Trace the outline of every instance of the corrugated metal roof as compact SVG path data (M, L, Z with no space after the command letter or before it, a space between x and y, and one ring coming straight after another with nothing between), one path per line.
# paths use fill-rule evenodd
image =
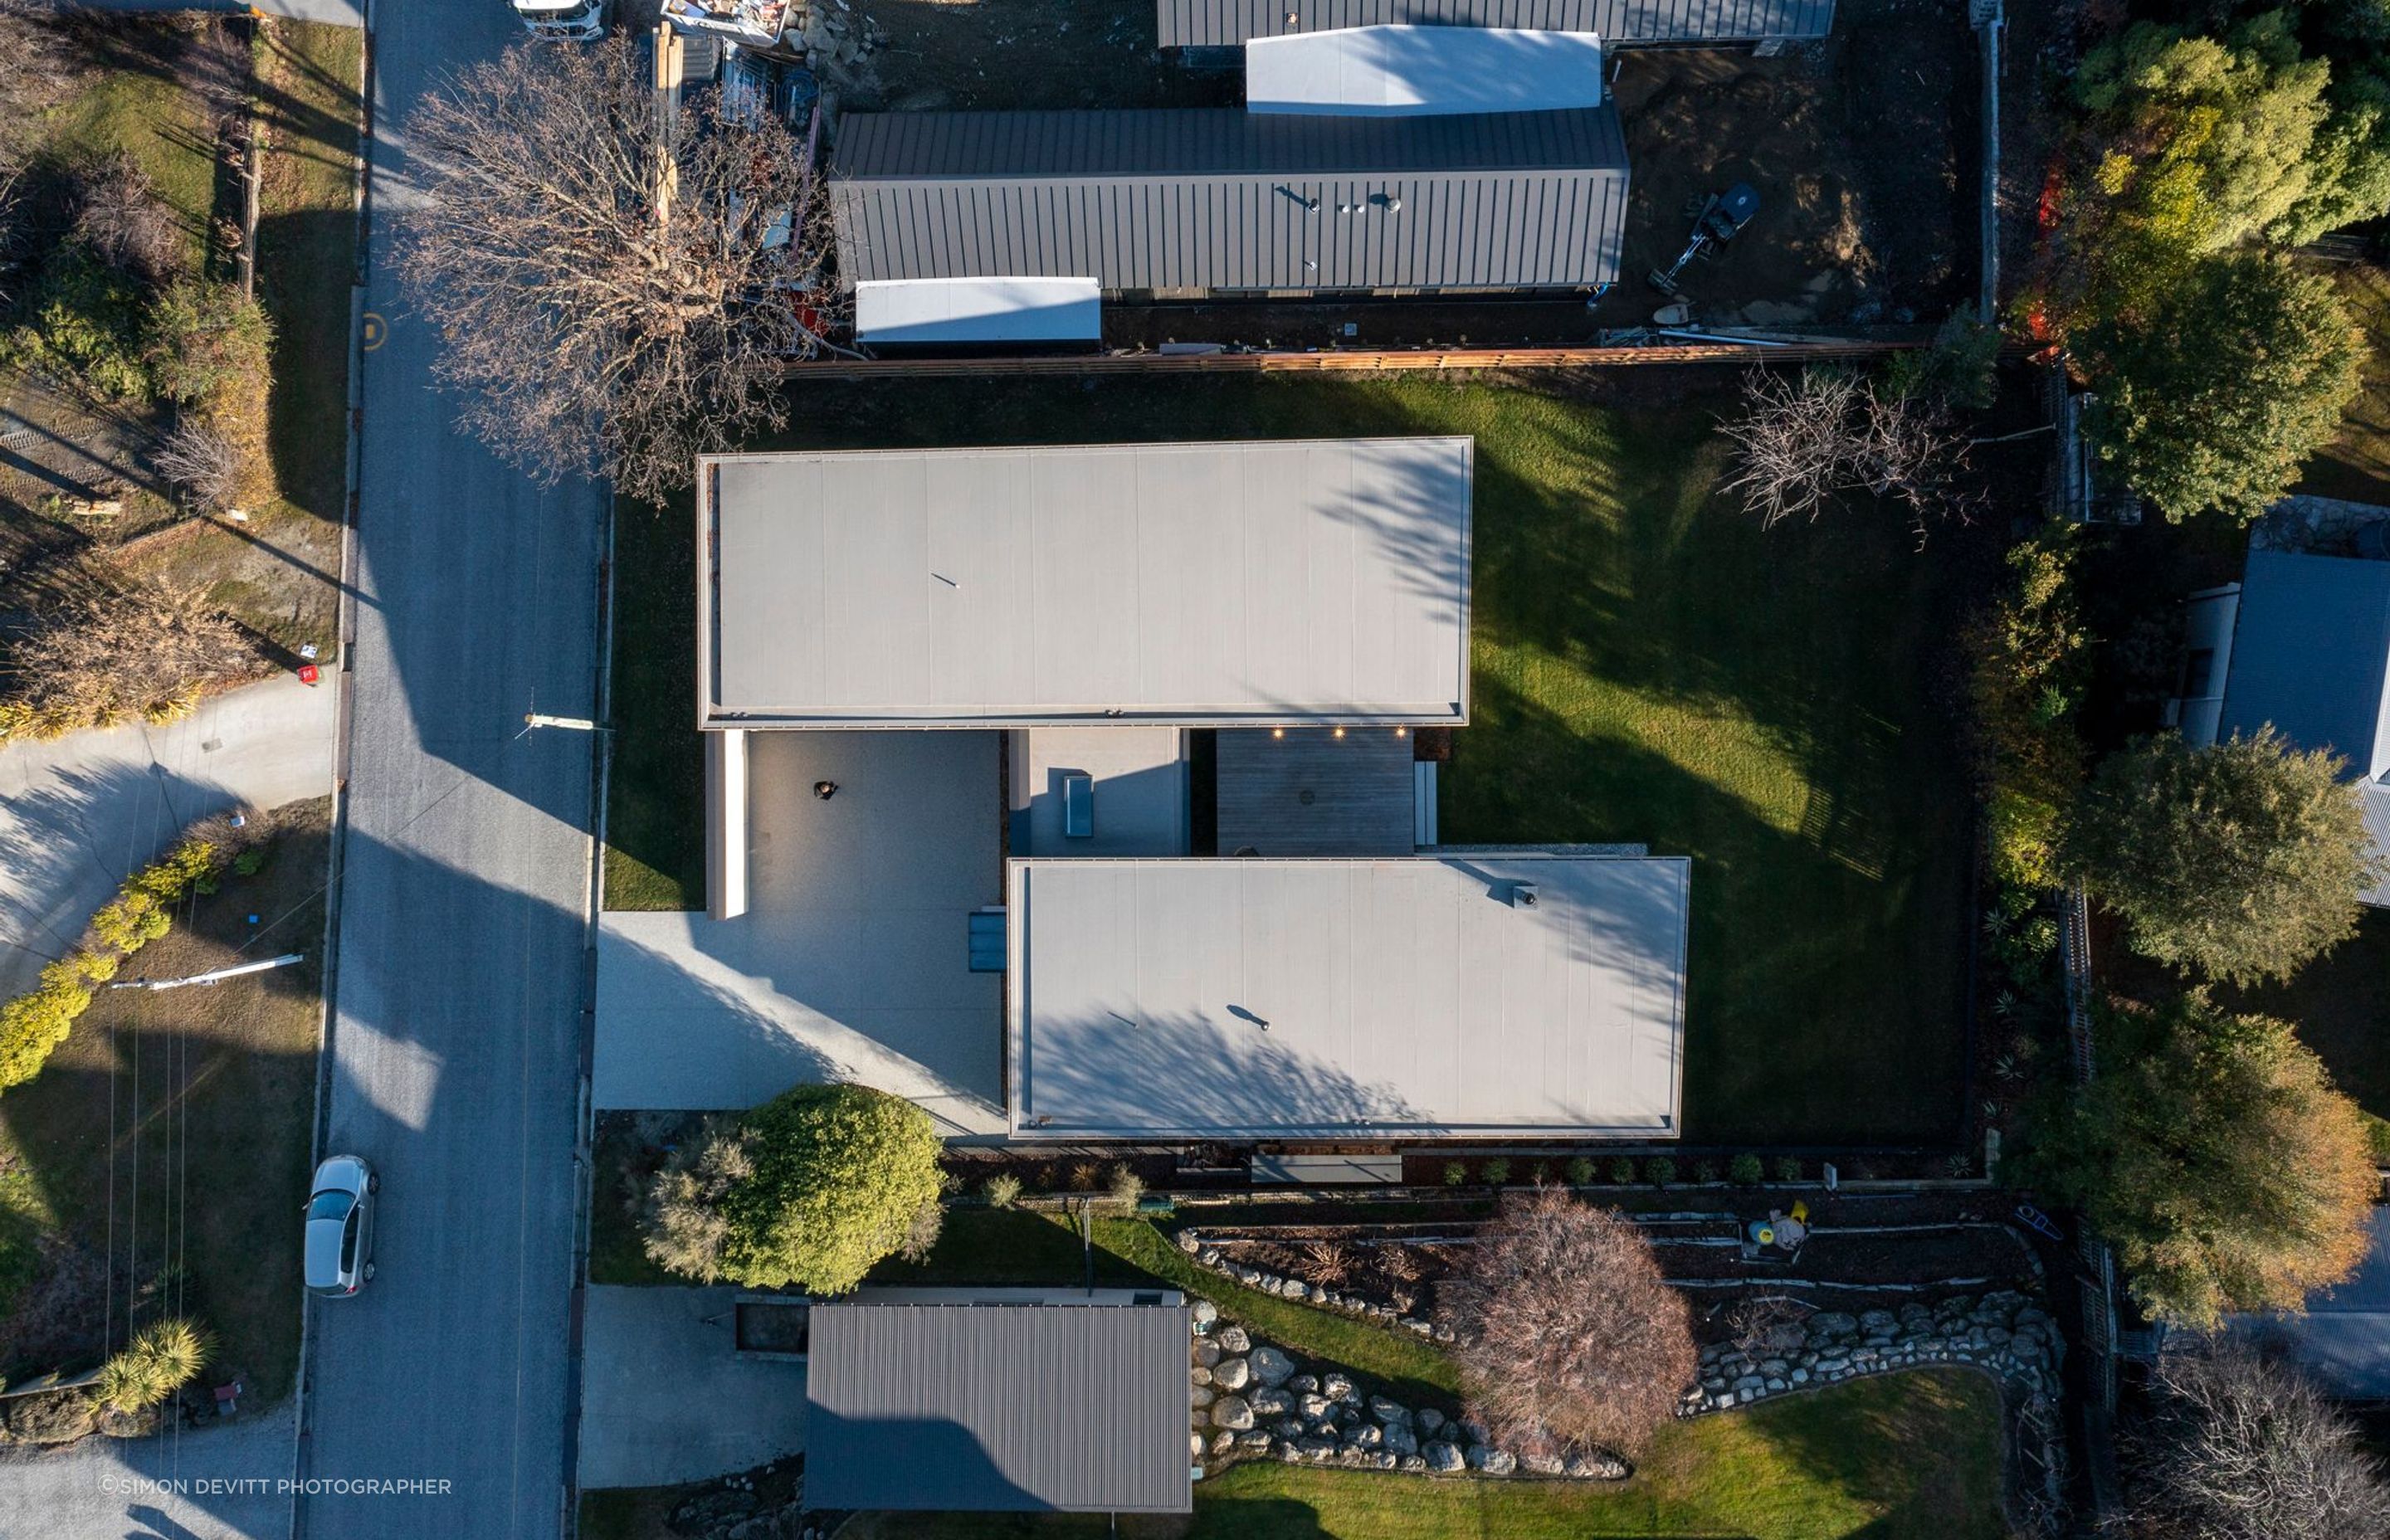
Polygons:
M2351 775L2376 780L2390 771L2390 562L2261 549L2251 551L2242 587L2220 724L2221 734L2253 733L2268 722L2304 750L2328 749L2349 759Z
M1804 40L1827 36L1833 14L1833 0L1157 0L1158 36L1162 46L1227 46L1291 33L1383 24L1457 25L1593 32L1610 45L1754 42L1767 39Z
M928 1511L1187 1511L1190 1508L1189 1312L1179 1304L1011 1303L1003 1290L988 1290L985 1302L953 1303L816 1303L811 1311L807 1397L805 1500L810 1508Z
M1584 288L1616 279L1629 185L1625 147L1614 106L1583 110L1389 118L1253 114L1236 109L852 114L843 119L831 172L843 281L967 276L1095 276L1105 289L1235 290L1419 288Z
M1008 870L1011 1121L1018 1139L1678 1135L1690 861L1675 858L1597 858L1508 852L1433 857L1349 859L1013 860ZM1537 891L1532 908L1513 902L1522 883Z
M1022 725L1109 720L1187 725L1357 721L1457 724L1467 721L1471 439L1453 437L752 455L706 457L699 464L700 710L713 725Z

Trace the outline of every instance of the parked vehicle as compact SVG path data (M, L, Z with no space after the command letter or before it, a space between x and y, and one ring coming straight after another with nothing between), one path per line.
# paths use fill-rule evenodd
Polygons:
M605 0L510 0L518 19L534 36L565 41L581 42L595 41L605 33Z
M336 1154L319 1164L304 1211L303 1266L305 1286L311 1292L328 1297L351 1296L376 1275L372 1253L378 1175L362 1157Z

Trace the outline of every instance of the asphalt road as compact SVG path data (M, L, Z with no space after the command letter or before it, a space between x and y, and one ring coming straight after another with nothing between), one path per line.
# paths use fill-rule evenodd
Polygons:
M382 1174L377 1276L356 1298L311 1305L311 1363L300 1443L299 1534L328 1539L554 1536L564 1527L570 1392L569 1327L592 753L588 736L557 729L520 736L524 712L592 714L600 498L585 482L541 490L454 430L452 404L429 387L436 335L404 307L390 272L393 213L407 199L405 114L443 70L496 53L521 35L502 0L405 0L377 6L367 309L389 323L364 360L357 619L328 1149L364 1154ZM373 1482L446 1482L445 1489L392 1496Z

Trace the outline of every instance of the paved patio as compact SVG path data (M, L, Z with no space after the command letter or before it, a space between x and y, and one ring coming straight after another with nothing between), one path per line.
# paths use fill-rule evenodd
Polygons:
M757 733L751 738L751 911L734 920L712 921L701 913L608 913L601 927L593 1097L597 1108L718 1110L750 1107L800 1083L842 1080L869 1084L920 1103L953 1136L1002 1132L1000 975L967 970L967 916L1001 899L1001 805L998 735L966 731ZM825 780L838 789L824 801L812 789Z

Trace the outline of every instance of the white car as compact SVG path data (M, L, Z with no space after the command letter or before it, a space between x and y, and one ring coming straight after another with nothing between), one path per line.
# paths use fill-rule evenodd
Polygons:
M324 1161L317 1170L304 1212L304 1281L309 1292L332 1298L353 1295L376 1274L372 1256L375 1197L379 1179L364 1158L339 1154Z

